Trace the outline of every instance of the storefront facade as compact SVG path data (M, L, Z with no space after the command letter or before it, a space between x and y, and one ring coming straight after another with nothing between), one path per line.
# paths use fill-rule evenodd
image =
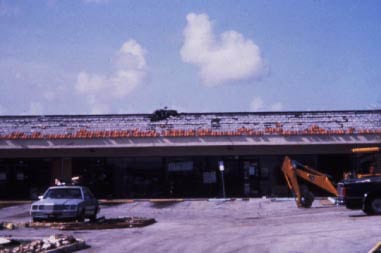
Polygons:
M0 199L18 198L23 199L34 198L54 182L55 178L68 179L74 176L81 176L83 184L88 185L99 198L198 198L222 196L222 172L224 181L225 195L230 197L286 196L290 195L280 169L284 156L288 155L298 161L331 175L334 181L340 181L343 173L359 168L365 170L370 163L375 163L380 169L380 157L379 153L358 155L351 152L354 147L381 146L381 111L300 112L270 113L228 113L178 114L177 112L161 110L160 113L136 115L38 116L0 116ZM224 167L224 172L219 171L219 164L222 160ZM325 194L314 188L317 193Z

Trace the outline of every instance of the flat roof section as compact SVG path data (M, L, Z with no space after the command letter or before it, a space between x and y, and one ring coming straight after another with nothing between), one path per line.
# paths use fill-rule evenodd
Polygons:
M153 119L152 114L99 115L62 115L40 116L0 116L0 140L46 140L69 139L101 139L175 137L215 137L226 136L230 137L241 136L304 136L359 135L381 135L381 110L368 110L366 111L326 111L304 112L274 112L246 113L242 112L232 113L176 113L162 119L158 118Z

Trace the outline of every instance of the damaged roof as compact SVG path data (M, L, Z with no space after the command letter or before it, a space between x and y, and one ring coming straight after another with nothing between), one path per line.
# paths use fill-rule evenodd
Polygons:
M0 139L75 139L98 138L136 138L159 137L183 137L206 136L254 136L277 135L283 136L302 135L342 135L365 134L381 134L381 110L345 111L286 112L226 113L178 113L173 110L159 110L151 114L100 115L62 115L40 116L0 116Z

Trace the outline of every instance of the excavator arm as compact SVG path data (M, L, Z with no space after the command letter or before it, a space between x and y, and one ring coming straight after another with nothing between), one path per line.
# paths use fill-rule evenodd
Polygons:
M313 201L313 197L312 193L308 191L308 189L299 185L298 181L298 177L302 178L306 181L311 183L331 193L336 196L338 195L336 188L330 180L327 175L300 163L296 161L292 160L287 156L283 160L282 170L289 188L295 193L297 206L307 208L311 207Z

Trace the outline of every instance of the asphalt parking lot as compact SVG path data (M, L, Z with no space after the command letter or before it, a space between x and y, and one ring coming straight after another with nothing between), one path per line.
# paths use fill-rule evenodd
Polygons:
M60 233L73 235L77 238L84 239L90 247L80 252L293 252L367 252L381 240L381 216L366 216L360 211L350 211L341 206L328 205L326 201L315 200L311 209L298 209L293 200L250 199L229 201L207 200L175 202L166 202L154 203L147 201L138 201L134 203L103 206L99 215L107 218L133 216L140 217L155 218L157 223L141 228L133 228L102 230L64 231L47 228L20 228L13 230L0 230L0 236L27 237L41 238ZM0 208L0 221L25 222L30 220L28 212L29 204Z

